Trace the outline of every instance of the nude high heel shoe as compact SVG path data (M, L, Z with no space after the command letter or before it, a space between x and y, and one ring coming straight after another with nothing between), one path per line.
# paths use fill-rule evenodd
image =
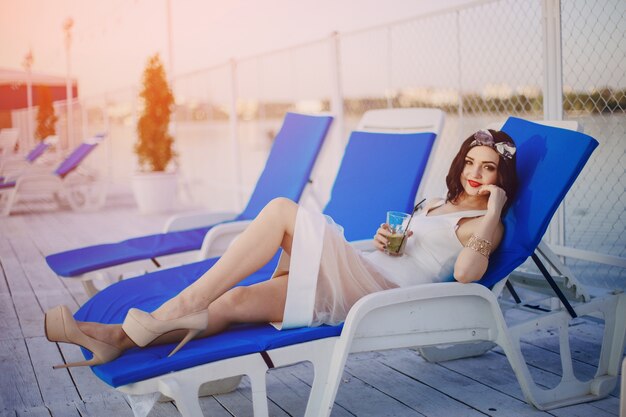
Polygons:
M178 318L169 320L159 320L154 318L151 314L135 308L131 308L128 312L126 317L123 323L122 328L131 340L139 346L144 347L162 335L175 330L188 330L187 334L175 348L170 353L168 357L172 356L188 342L208 327L208 308L195 313Z
M67 306L62 305L49 310L45 315L45 334L47 339L52 342L59 342L75 344L84 347L93 353L93 357L88 360L52 366L55 369L82 366L93 366L109 362L121 355L122 351L118 348L93 338L87 335L80 330L72 314Z

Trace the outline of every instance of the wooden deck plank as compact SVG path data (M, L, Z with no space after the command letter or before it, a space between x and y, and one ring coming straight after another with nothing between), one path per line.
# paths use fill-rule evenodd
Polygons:
M2 233L0 227L0 294L10 294L10 293L6 276L6 272L4 266L2 262L2 254L7 253L10 246L9 240L8 240L7 236Z
M220 405L228 412L237 417L253 417L253 411L251 389L250 383L248 378L244 377L237 389L229 393L222 394L215 396ZM290 416L284 410L279 407L272 401L268 401L269 416L284 417Z
M83 403L79 403L77 406L82 417L109 417L113 416L126 417L133 417L131 406L126 402L127 401L109 398L103 398L101 399L96 399L93 401Z
M465 416L472 417L484 415L480 412L452 397L448 396L433 388L407 376L396 372L379 361L381 355L373 354L362 354L348 362L346 367L348 374L372 386L424 415L431 416L453 416L458 417Z
M277 404L290 415L295 416L303 416L306 408L310 393L311 385L313 378L313 372L312 365L308 363L301 363L292 366L281 368L271 370L268 374L268 395L271 400ZM337 404L332 411L332 417L348 417L354 415Z
M215 397L201 397L199 403L200 401L200 407L203 412L204 416L211 417L232 417L232 414L227 411ZM180 414L169 414L169 416L177 416ZM177 409L175 413L178 413Z
M36 337L34 338L27 338L26 341L43 400L45 404L64 403L80 401L74 382L67 372L60 370L53 370L50 361L55 359L57 364L63 362L60 358L59 351L56 345L46 340L45 337Z
M27 409L17 411L17 416L20 417L51 417L50 410L44 406L39 406L41 407L35 407Z
M44 404L33 369L27 348L23 339L12 339L8 340L0 340L0 374L4 383L0 392L0 410L23 410L41 406Z
M117 400L124 400L124 395L103 382L91 371L91 368L82 366L84 367L74 367L67 370L55 370L58 372L70 373L81 399L86 402L93 401L99 401L103 399L113 398ZM64 358L66 362L84 361L84 357L79 347L67 344L60 344L61 349Z
M422 416L423 414L419 412L393 397L389 396L380 390L375 386L365 382L360 379L355 377L348 372L344 372L337 394L335 403L340 405L348 411L356 416L373 416L387 415L410 416Z
M21 330L15 309L13 304L13 300L9 294L3 293L5 294L0 294L0 340L24 338Z
M41 216L36 216L30 229L30 236L33 243L41 254L41 258L45 261L45 256L59 251L72 246L67 239L72 236L71 229L58 227L58 220L56 217L49 220ZM65 280L58 278L59 283L64 286L77 304L81 304L88 300L80 282L71 280ZM54 274L46 265L46 267L51 280Z
M43 314L18 258L15 254L11 245L6 246L0 246L0 261L5 272L5 276L22 333L26 337L40 336L43 335Z
M381 351L381 362L393 369L419 381L485 414L492 416L548 416L548 413L536 410L525 402L484 383L483 383L485 372L475 373L470 377L454 372L439 364L426 363L416 352L406 350ZM463 363L472 359L462 359Z
M61 404L57 403L47 405L47 406L51 413L52 417L80 417L80 414L77 408L77 404L75 403Z

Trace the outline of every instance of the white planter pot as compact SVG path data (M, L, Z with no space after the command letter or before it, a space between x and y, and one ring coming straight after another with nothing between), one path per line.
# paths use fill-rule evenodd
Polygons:
M175 209L177 200L178 174L169 172L151 172L147 173L141 173L135 174L132 178L132 185L133 191L140 213L145 214L149 214L169 212Z

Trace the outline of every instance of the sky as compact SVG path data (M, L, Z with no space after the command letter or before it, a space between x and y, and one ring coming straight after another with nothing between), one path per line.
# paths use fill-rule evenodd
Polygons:
M149 55L159 52L169 70L167 18L168 0L0 0L0 67L21 69L24 58L30 49L34 59L32 71L65 76L68 68L63 25L69 17L73 20L70 56L70 69L72 76L78 79L81 96L86 97L117 89L124 89L139 83L142 70ZM289 0L170 0L173 58L172 63L174 74L181 74L223 63L232 58L244 57L324 38L334 31L347 32L405 19L471 2L467 0L320 0L311 1Z

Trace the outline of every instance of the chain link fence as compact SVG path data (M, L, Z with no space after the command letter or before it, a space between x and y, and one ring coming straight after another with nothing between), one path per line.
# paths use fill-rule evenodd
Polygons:
M563 100L564 118L578 121L586 133L597 139L600 144L565 200L565 245L581 249L622 258L626 258L626 193L624 185L626 158L626 2L617 0L589 1L561 0L564 96ZM603 265L581 260L569 260L570 267L591 282L610 288L626 288L626 269L613 265Z
M444 180L451 158L463 139L479 128L504 121L510 115L536 120L544 119L545 90L542 8L547 0L483 0L450 10L332 37L299 46L234 61L219 66L175 77L176 112L172 126L176 139L177 165L186 178L183 196L187 201L214 209L238 209L247 200L286 111L331 112L337 117L312 177L319 203L327 199L347 136L366 110L393 107L439 107L448 113L430 175L422 189L425 196L445 195ZM563 89L563 118L578 121L584 131L599 140L600 146L566 198L565 205L565 246L613 256L608 265L567 259L571 268L590 284L614 288L626 288L625 193L624 189L626 106L626 3L622 0L560 0ZM113 180L124 181L137 168L132 149L139 106L138 89L129 89L91 100L83 100L74 115L75 132L94 132L101 128L109 132L108 173ZM61 117L58 128L63 137L65 123ZM65 111L57 106L58 115Z

